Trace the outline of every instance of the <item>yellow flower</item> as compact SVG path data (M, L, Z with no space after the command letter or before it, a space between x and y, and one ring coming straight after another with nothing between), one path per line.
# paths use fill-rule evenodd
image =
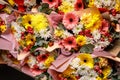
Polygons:
M76 71L69 66L62 74L63 77L65 78L69 78L69 80L77 80L75 77L75 75L71 74Z
M116 2L115 7L116 11L120 12L120 1L118 0L116 0Z
M55 34L54 32L55 36L59 37L63 35L63 30L62 30L59 29L55 30Z
M91 55L86 53L84 53L79 55L78 54L78 58L80 58L80 65L85 65L91 67L89 68L93 68L94 64L94 61Z
M83 16L81 18L81 23L84 24L86 30L87 29L93 31L97 29L101 26L101 18L99 14L94 14L91 13L87 14L83 14Z
M105 79L111 74L111 70L112 70L110 66L109 65L105 67L104 66L102 72L104 77L102 78Z
M94 7L94 0L89 0L89 2L88 7Z
M25 15L22 17L22 25L25 26L26 30L28 26L31 26L31 20L33 15L29 14Z
M15 5L14 0L8 0L9 4L13 6Z
M54 57L52 56L50 56L45 60L44 65L48 68L54 60Z
M41 14L43 13L39 14L35 14L32 18L31 20L33 21L31 23L35 31L38 32L43 29L46 29L48 26L48 21L46 16L44 15L46 14Z
M76 39L77 44L80 46L84 45L86 42L86 37L81 35L78 35Z
M66 13L70 12L74 10L74 7L70 2L64 1L62 3L58 8L59 10L65 13Z
M99 57L99 61L100 59L99 64L100 68L103 67L109 66L108 65L108 59L107 58Z
M1 25L0 28L0 32L2 32L2 33L6 31L6 25Z
M26 44L27 46L34 43L35 41L35 37L33 35L29 34L25 37Z

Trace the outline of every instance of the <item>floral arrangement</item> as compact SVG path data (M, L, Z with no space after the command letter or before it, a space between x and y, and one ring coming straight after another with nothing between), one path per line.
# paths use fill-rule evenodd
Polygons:
M0 41L1 44L5 44L5 46L0 46L0 49L8 51L0 51L3 58L9 65L13 65L19 68L23 72L32 76L36 76L36 79L45 80L83 80L104 80L113 79L113 76L117 76L117 79L119 74L117 72L120 71L115 68L115 70L113 64L110 63L108 58L113 59L111 54L103 51L111 45L115 40L120 38L120 8L119 10L120 4L120 0L90 0L86 1L80 0L41 0L43 1L35 0L10 0L4 1L2 0L0 4L0 33L1 37ZM62 63L59 67L55 67L58 63ZM56 79L53 73L54 72L58 75ZM114 73L118 74L113 75ZM119 59L116 61L120 61ZM55 62L59 62L55 64ZM54 70L53 72L51 70Z

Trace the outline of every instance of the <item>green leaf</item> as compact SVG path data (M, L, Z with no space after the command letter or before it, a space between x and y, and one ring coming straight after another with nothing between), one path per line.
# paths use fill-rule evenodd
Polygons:
M48 14L50 14L53 10L49 8L49 4L45 3L42 3L44 4L40 4L42 5L38 7L38 11L41 12Z
M94 45L90 44L85 44L87 45L82 46L80 50L80 52L85 53L92 53L93 51Z
M33 46L30 51L32 54L35 50L36 49L38 48L38 46Z

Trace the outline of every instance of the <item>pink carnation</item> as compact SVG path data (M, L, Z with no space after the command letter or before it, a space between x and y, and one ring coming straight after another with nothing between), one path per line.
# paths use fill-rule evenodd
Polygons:
M72 12L65 14L63 18L63 23L66 28L66 29L70 30L74 28L77 24L79 20L78 16L73 12Z

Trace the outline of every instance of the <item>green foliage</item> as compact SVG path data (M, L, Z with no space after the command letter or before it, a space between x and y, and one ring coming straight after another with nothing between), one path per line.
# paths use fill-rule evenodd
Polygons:
M85 44L87 45L82 46L80 50L80 52L85 53L92 53L93 51L94 45L90 44Z

